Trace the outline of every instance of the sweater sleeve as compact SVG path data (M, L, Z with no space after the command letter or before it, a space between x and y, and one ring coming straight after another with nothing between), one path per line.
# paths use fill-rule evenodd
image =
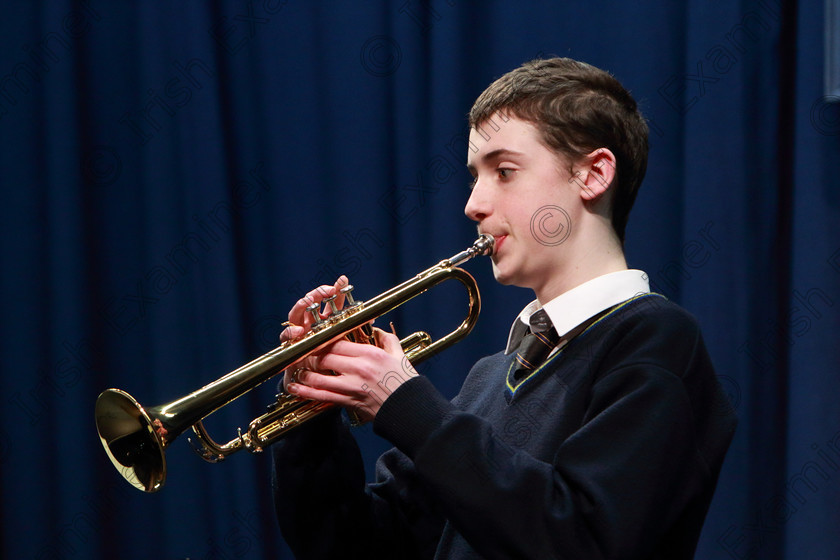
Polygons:
M341 558L370 560L400 558L431 558L444 521L423 507L423 496L414 496L416 481L412 474L412 463L395 449L382 456L377 465L377 483L366 486L363 462L356 442L338 411L329 411L291 432L272 447L273 461L272 485L274 501L279 526L286 542L299 560Z

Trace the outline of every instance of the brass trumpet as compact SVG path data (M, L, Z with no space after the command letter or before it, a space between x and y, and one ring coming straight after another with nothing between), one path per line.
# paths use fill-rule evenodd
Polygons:
M130 484L143 491L154 492L162 488L166 477L165 449L187 428L192 427L199 443L195 450L208 462L217 462L242 448L258 453L285 434L334 405L281 393L265 414L254 419L244 434L240 428L237 437L223 445L212 440L202 424L204 418L304 358L342 337L357 341L370 341L370 322L445 280L456 279L464 285L469 294L469 313L455 330L434 342L426 332L416 332L400 341L411 364L416 364L460 340L472 330L480 312L480 296L474 277L457 266L476 256L492 254L494 242L493 236L482 234L470 248L446 259L397 286L365 302L352 300L351 287L344 288L347 306L339 310L331 301L332 313L322 320L318 303L309 308L317 322L307 334L298 340L285 342L275 349L192 393L162 405L145 408L125 391L109 388L99 395L95 408L96 424L101 443L114 466Z

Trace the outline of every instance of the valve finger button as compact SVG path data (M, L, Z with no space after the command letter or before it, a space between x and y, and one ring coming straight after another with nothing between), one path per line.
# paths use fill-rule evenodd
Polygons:
M339 313L339 310L335 301L337 295L334 295L329 297L324 300L329 306L332 314L334 315Z
M315 326L320 325L323 321L321 317L319 312L320 306L318 303L314 303L306 307L306 310L312 314Z
M351 306L356 304L356 303L352 295L352 292L355 286L347 284L348 285L340 289L340 293L345 296L346 302L346 306Z

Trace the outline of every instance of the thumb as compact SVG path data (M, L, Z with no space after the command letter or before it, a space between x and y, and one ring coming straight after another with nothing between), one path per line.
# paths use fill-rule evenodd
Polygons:
M377 345L389 354L396 355L400 355L404 354L399 338L395 335L387 332L377 327L374 327L375 338Z

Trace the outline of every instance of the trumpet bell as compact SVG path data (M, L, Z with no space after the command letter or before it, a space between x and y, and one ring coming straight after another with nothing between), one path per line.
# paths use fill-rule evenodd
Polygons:
M125 392L117 389L108 389L98 397L95 407L95 417L100 440L111 461L125 479L135 487L146 492L154 492L162 487L166 479L165 442L161 437L154 421L138 401Z

